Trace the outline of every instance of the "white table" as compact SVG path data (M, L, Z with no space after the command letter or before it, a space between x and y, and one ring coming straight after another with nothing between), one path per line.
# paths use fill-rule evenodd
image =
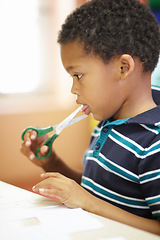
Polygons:
M85 221L88 216L92 220L97 221L97 226L102 225L97 229L93 229L85 231L80 231L73 233L73 232L68 234L68 238L64 237L59 238L55 237L54 239L55 228L59 231L58 229L61 229L61 234L66 226L63 221L59 222L54 223L53 230L51 224L53 216L50 213L51 210L55 216L54 211L60 208L61 213L68 211L68 214L73 213L74 215L74 210L65 207L57 204L57 203L50 199L43 197L39 195L11 185L0 181L0 233L4 232L3 238L0 234L0 240L8 240L13 239L19 240L18 237L14 238L15 233L13 230L14 228L19 230L22 229L22 234L24 230L25 237L21 237L20 239L29 239L26 234L31 234L34 239L35 235L35 240L43 238L57 240L61 239L66 240L66 239L77 240L88 240L115 239L121 238L127 240L160 240L160 237L134 228L99 216L86 212L82 210L80 212L82 218L81 221ZM48 236L43 236L43 229L40 224L36 224L37 218L28 217L28 214L32 214L35 210L37 214L43 213L45 217L43 219L44 225L48 227L47 232ZM26 214L27 221L12 221L17 218L18 214L23 214L23 218ZM14 233L12 238L6 237L6 236L10 236L9 233L11 225L12 227L11 231L13 231ZM75 223L75 219L69 219L70 223L74 229ZM39 238L37 231L42 231ZM27 233L28 229L32 229L32 232ZM78 217L76 220L78 224L80 220ZM15 222L19 224L14 226ZM25 223L26 225L24 229Z

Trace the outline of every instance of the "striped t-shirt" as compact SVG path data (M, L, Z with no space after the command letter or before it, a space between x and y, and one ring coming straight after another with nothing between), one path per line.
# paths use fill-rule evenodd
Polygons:
M153 99L157 105L160 105L160 86L156 85L152 85L151 87L152 89L152 93Z
M129 119L125 119L113 121L108 120L99 123L97 127L93 131L89 148L86 152L84 160L84 171L82 176L81 185L90 192L96 196L114 205L131 213L150 219L160 216L160 106Z

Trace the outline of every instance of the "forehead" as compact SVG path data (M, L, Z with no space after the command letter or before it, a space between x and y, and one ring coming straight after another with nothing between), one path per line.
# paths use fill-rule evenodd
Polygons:
M61 57L62 61L68 61L80 59L86 57L87 55L84 50L83 47L83 45L75 41L73 42L66 43L61 45Z
M66 44L61 44L61 58L64 68L69 72L72 70L78 69L81 67L86 68L88 65L88 67L94 64L94 65L96 64L103 63L102 59L100 57L96 56L92 53L87 54L84 50L83 46L84 45L76 41L73 42L65 43Z

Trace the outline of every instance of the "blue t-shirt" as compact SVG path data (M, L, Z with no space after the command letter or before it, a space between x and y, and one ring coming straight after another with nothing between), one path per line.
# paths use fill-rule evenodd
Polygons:
M125 119L113 121L109 120L101 122L98 125L93 131L89 148L86 152L84 159L84 171L82 177L81 184L84 188L97 197L131 213L147 218L153 219L160 216L160 106L129 119Z

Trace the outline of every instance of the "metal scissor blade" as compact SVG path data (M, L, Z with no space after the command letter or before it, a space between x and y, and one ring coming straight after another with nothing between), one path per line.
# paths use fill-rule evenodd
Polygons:
M65 128L74 124L77 122L78 122L83 119L89 116L87 115L83 115L81 116L80 116L76 118L71 120L68 124L68 125L65 126ZM52 126L53 129L56 129L57 128L59 124Z
M74 124L72 122L74 117L76 116L79 111L81 111L81 110L83 106L81 106L77 109L66 118L60 123L57 125L55 129L57 134L58 134L65 128L71 125L72 124ZM78 121L77 119L76 123ZM80 118L79 120L81 120Z
M70 127L73 123L74 125L77 121L78 122L83 119L89 116L87 115L83 115L81 116L80 116L72 120L69 125Z

